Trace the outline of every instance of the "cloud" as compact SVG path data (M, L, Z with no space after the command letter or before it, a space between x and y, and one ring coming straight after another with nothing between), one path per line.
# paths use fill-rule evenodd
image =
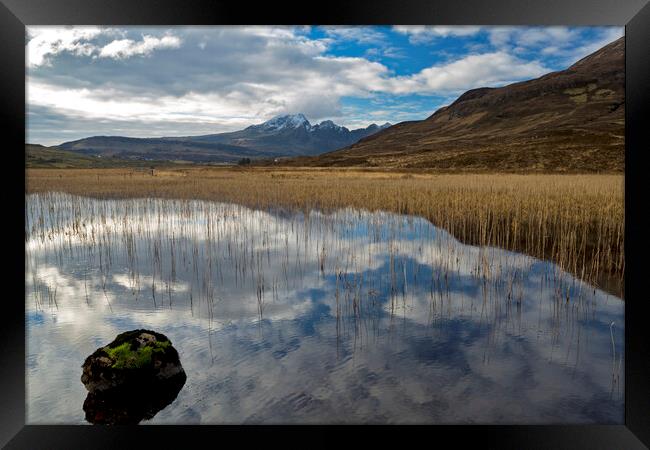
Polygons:
M138 42L128 39L115 40L100 49L98 57L106 57L120 59L128 58L135 55L150 55L155 49L176 48L180 47L181 41L178 37L169 35L158 38L148 35L144 35L142 41Z
M90 135L91 130L139 137L231 131L266 120L278 114L302 112L312 121L335 118L337 123L353 128L363 120L360 115L372 116L374 110L393 111L394 117L380 117L384 121L397 122L402 118L424 118L435 109L430 97L449 97L480 86L497 86L538 76L551 70L547 61L554 60L543 51L576 35L575 43L559 45L555 54L567 58L599 44L604 35L589 39L561 26L553 29L513 27L486 28L484 32L475 27L395 27L395 31L419 39L488 33L467 42L477 47L449 49L442 61L439 51L434 57L404 46L398 47L390 30L379 27L317 27L217 26L162 28L152 27L112 29L93 27L30 27L27 45L28 59L27 93L29 110L28 135L33 142L54 143ZM410 95L424 96L419 111L409 111L407 116L387 106L387 101ZM346 116L344 105L349 98L358 99L381 98L382 104L369 104L354 117ZM57 129L61 130L61 140L53 140ZM338 49L343 42L345 51Z
M430 42L437 38L454 37L466 37L475 35L481 31L481 27L475 26L431 26L415 25L401 26L394 26L393 30L399 33L409 35L409 42L413 44L421 44Z
M27 30L29 40L27 46L27 65L30 67L37 67L43 65L50 65L52 56L65 52L80 56L88 56L96 50L95 46L87 42L87 41L96 37L103 32L101 28L97 27L78 27L72 28L50 27L29 27Z
M331 27L320 27L327 36L326 40L330 45L341 44L352 44L365 47L370 46L363 53L364 56L373 59L389 58L394 59L398 59L405 58L406 56L403 48L392 45L388 36L384 31L382 27L356 26L347 27L345 26L333 26Z
M511 49L515 47L528 48L532 48L545 47L550 45L561 46L573 45L581 33L581 30L576 28L572 29L567 27L536 27L510 26L508 27L490 27L487 31L489 42L494 46L501 49Z
M360 26L332 26L330 27L322 27L323 31L331 38L342 41L353 41L362 44L374 44L374 45L387 43L387 36L376 28Z
M502 85L522 79L537 77L550 71L544 65L537 61L526 61L504 52L489 53L472 55L442 65L429 67L412 76L406 77L398 77L390 81L393 93L440 93L466 90L477 87Z
M381 58L402 59L408 58L405 52L402 48L391 46L385 46L383 47L376 47L370 48L364 52L365 56L372 60L380 60Z
M358 57L316 56L294 61L291 71L279 77L272 66L260 67L254 71L245 64L236 72L238 79L228 78L216 68L213 81L201 88L201 78L195 81L190 73L184 75L188 85L197 88L174 95L148 91L143 80L140 94L121 90L120 86L108 84L90 89L58 86L39 79L30 80L27 92L29 105L50 108L72 118L141 122L203 124L213 132L234 130L264 120L281 113L303 112L312 120L340 116L340 98L349 96L368 97L378 93L403 95L416 93L430 95L457 92L480 86L492 86L540 75L550 71L538 62L526 62L504 52L496 52L482 55L472 55L447 63L426 68L412 75L396 76L383 64ZM242 63L223 58L221 68ZM274 56L262 52L259 56L268 65ZM173 75L183 77L180 66ZM288 48L278 47L284 53Z
M623 27L601 27L597 28L585 27L580 28L558 27L532 27L515 26L513 27L492 27L487 30L489 42L494 47L502 51L520 54L527 52L535 52L541 57L555 59L559 66L567 66L595 51L625 34Z
M582 45L568 45L564 46L560 45L548 46L541 50L542 55L552 55L561 57L566 64L571 64L594 52L624 35L624 29L621 27L608 27L602 31L596 39Z
M28 27L27 62L28 67L51 66L53 57L66 53L79 57L83 57L124 59L133 56L149 56L154 50L180 47L181 41L178 37L168 34L159 38L149 35L143 35L139 42L132 39L115 39L106 44L101 44L101 38L113 37L118 36L122 37L126 35L126 31L109 28L89 27L62 28L58 27Z

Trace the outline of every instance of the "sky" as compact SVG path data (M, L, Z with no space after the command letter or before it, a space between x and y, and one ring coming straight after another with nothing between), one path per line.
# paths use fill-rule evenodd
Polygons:
M263 26L121 27L54 27L29 26L26 41L27 142L51 145L95 135L115 135L137 137L187 136L235 131L279 115L303 113L313 125L327 119L352 129L370 125L424 119L471 88L501 86L565 68L624 34L623 27L345 26L309 26L277 27Z

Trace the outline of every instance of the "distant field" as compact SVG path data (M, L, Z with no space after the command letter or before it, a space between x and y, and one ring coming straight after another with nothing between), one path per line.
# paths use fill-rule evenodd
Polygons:
M177 163L169 162L138 160L128 160L116 158L103 158L86 155L75 152L63 150L57 147L45 147L38 145L27 144L25 148L25 166L28 168L56 168L60 169L81 168L111 168L120 167L124 168L135 167L148 167L154 164L158 165L163 164L169 166L177 165Z
M404 172L396 171L352 169L190 168L153 170L124 169L27 169L27 192L59 191L102 198L150 197L200 199L241 203L247 206L265 208L274 206L295 209L319 208L325 211L346 206L371 210L382 210L422 216L455 235L460 241L481 245L492 245L555 261L563 268L611 292L623 295L624 249L624 216L623 175L541 175L489 174L436 174L417 171Z

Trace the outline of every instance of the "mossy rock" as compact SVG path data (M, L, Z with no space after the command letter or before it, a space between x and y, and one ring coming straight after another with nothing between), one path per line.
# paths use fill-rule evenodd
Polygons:
M167 379L176 376L185 375L181 365L178 353L168 338L162 334L151 330L139 329L121 333L111 342L107 345L99 348L84 360L81 380L89 392L105 391L121 388L126 388Z
M178 353L168 338L162 334L151 330L139 329L121 333L109 344L99 348L84 360L81 381L89 392L83 405L87 420L92 423L101 424L135 424L151 418L160 410L172 402L186 381L186 375L181 365Z

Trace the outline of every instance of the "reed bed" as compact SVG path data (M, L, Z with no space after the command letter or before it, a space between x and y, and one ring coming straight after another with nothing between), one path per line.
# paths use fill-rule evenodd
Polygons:
M27 169L26 193L61 192L100 198L140 198L144 197L210 200L235 203L254 208L284 208L303 211L318 210L328 212L345 206L372 211L381 210L424 217L463 242L481 246L492 246L520 252L554 262L561 268L592 284L624 297L624 216L623 175L441 174L417 172L395 172L347 169L184 168L143 172L129 169ZM326 249L322 248L319 258L326 260Z

